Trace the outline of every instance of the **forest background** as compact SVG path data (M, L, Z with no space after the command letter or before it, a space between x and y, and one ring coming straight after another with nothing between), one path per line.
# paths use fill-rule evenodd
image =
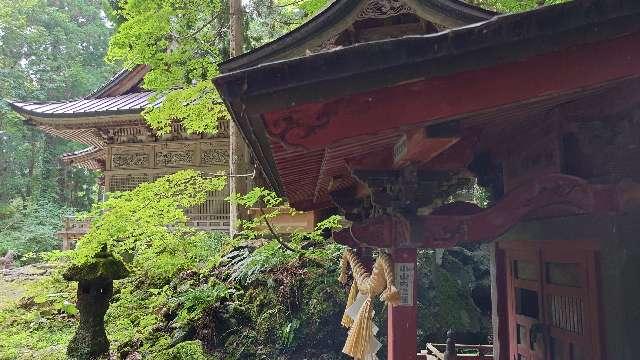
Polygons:
M196 359L201 358L341 358L340 349L345 333L339 326L346 291L337 281L337 265L341 249L327 240L321 230L292 240L295 246L308 252L304 255L281 248L274 240L257 241L255 232L235 242L221 235L188 235L176 241L181 251L196 243L202 251L189 250L177 263L162 257L164 249L140 257L134 275L118 284L117 294L106 320L114 358ZM153 68L145 80L145 87L168 96L164 106L146 115L150 125L160 132L167 128L167 119L178 118L193 131L215 131L217 122L227 116L224 108L210 109L217 96L209 80L217 74L216 63L229 57L229 4L220 0L19 0L0 0L0 99L41 100L64 100L86 96L121 68L147 63ZM0 100L0 257L10 250L18 253L17 264L47 263L52 269L36 279L20 280L0 278L0 359L60 359L77 323L73 285L63 281L55 268L64 266L68 256L55 252L60 242L55 236L64 216L88 210L101 198L97 173L60 164L61 154L81 149L82 145L51 137L26 124ZM489 330L487 296L488 270L484 253L478 249L457 249L450 251L436 264L434 253L421 253L421 322L430 325L421 331L420 342L440 340L451 326L472 340L485 343ZM327 5L327 0L254 0L243 3L245 51L255 48L295 28ZM478 0L473 3L504 12L521 11L545 4L537 0ZM133 204L150 195L172 197L156 187L136 192ZM384 309L378 309L378 325L384 330ZM179 45L169 54L165 50L171 41ZM255 198L244 198L249 203L266 194L253 194ZM322 261L309 261L309 255Z

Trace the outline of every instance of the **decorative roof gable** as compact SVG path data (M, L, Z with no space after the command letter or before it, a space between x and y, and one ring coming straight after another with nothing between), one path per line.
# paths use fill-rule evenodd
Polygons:
M359 43L411 35L421 35L438 32L445 29L461 26L488 20L497 14L471 5L458 0L336 0L324 10L303 25L273 41L240 56L228 60L220 64L221 71L225 73L274 61L288 59Z

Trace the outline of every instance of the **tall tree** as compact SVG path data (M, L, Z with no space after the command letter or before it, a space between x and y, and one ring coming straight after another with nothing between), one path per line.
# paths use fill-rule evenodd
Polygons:
M60 100L84 96L108 78L115 70L113 66L107 66L103 60L112 29L106 20L100 0L0 0L0 99L39 100ZM29 224L43 224L41 228L47 228L48 234L53 235L51 220L59 221L51 211L55 212L64 206L87 209L95 198L96 174L82 169L68 169L58 161L60 154L85 147L43 133L26 125L18 115L12 112L6 103L0 100L0 242L14 235L19 239L18 233L29 236L40 231L26 231L24 227ZM49 214L36 211L38 203L47 203L40 208L47 208ZM29 242L27 238L23 238L25 244ZM21 213L12 215L13 210ZM47 215L50 219L40 218Z
M114 70L112 66L106 66L103 60L111 30L106 22L100 0L62 0L54 1L32 0L22 1L0 0L0 83L0 99L38 100L59 100L79 97L88 93L109 77ZM85 194L95 182L95 177L82 170L65 171L57 159L62 153L78 149L83 146L48 136L37 130L25 126L20 118L9 110L5 102L0 104L0 202L6 202L17 196L25 199L36 196L58 202L82 201L89 200ZM87 203L73 205L87 207Z
M241 173L245 172L247 168L246 163L246 145L243 140L239 130L234 122L230 120L229 129L229 171L230 175L229 182L229 190L232 197L244 191L247 183ZM242 23L243 23L243 12L241 0L230 0L230 55L233 57L241 55L243 51L244 35ZM238 225L238 221L240 216L238 204L232 203L230 206L230 235L234 236Z
M144 87L165 97L161 106L148 109L144 114L148 124L160 133L168 132L172 121L180 121L189 132L216 132L220 120L229 121L229 116L211 81L219 73L216 64L232 56L230 45L230 14L231 0L109 0L111 17L120 24L110 42L108 59L123 61L128 68L145 63L152 70L145 76ZM234 54L242 51L243 39L248 39L247 50L260 45L302 22L310 13L302 9L309 3L323 3L327 0L306 0L288 3L278 0L258 0L257 5L248 2L249 11L247 21L241 21L242 4L235 4L233 13L238 15ZM261 24L253 26L257 21Z

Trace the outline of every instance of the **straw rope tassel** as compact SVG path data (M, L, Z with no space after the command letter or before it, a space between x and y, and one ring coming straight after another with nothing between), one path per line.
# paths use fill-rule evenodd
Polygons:
M357 360L363 360L368 354L371 340L373 336L372 332L373 328L373 310L372 301L369 296L365 301L354 322L352 327L349 332L342 352L351 356Z
M359 293L367 297L357 314L355 319L351 319L345 312L341 324L350 328L343 352L359 360L369 359L374 354L370 354L370 343L373 338L373 310L372 297L380 295L381 299L391 306L397 305L400 301L400 295L394 284L394 278L391 260L387 254L379 255L372 269L372 273L368 274L354 252L350 250L346 250L341 259L340 266L340 282L345 284L347 280L347 272L350 265L354 280L350 291L346 310L354 303Z
M346 307L345 309L345 313L342 318L341 323L344 327L349 328L350 328L354 321L351 317L346 314L346 310L354 303L358 294L358 287L355 280L352 283L349 294Z
M344 285L347 282L348 278L348 272L347 274L348 267L350 263L349 260L350 260L348 254L349 251L347 249L341 258L340 263L340 271L339 282Z
M386 283L386 288L383 292L380 298L384 301L392 306L397 306L400 302L400 294L394 284L394 274L391 260L388 255L385 254L381 260L385 277Z

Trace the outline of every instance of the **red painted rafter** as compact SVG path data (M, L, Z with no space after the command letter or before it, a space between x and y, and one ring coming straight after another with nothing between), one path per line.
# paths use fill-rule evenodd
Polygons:
M499 156L506 154L513 154L537 137L536 132L543 119L553 119L562 121L557 128L570 131L571 121L602 119L637 104L640 100L640 82L638 78L632 78L622 81L611 82L589 90L545 100L540 103L530 102L512 105L478 114L465 115L458 120L461 125L461 140L439 154L422 166L425 170L444 171L456 171L466 167L478 149L490 150ZM393 159L387 155L393 152L392 146L406 130L401 129L371 136L361 136L329 145L329 150L338 147L349 150L344 152L345 160L331 155L331 160L325 162L331 169L323 170L316 158L322 150L308 151L298 147L285 147L276 139L271 139L271 145L278 168L300 168L307 176L303 178L281 176L282 181L291 183L286 192L292 204L299 209L314 209L325 207L329 201L325 189L333 190L348 187L353 185L342 166L343 162L354 168L375 169L394 169ZM388 148L382 150L377 146L373 149L369 143L379 136L389 136ZM301 191L313 186L314 191ZM354 158L358 153L367 155Z
M417 130L406 132L403 138L394 148L394 168L400 168L411 163L417 164L426 163L459 141L460 137L451 137L429 138L423 128Z

